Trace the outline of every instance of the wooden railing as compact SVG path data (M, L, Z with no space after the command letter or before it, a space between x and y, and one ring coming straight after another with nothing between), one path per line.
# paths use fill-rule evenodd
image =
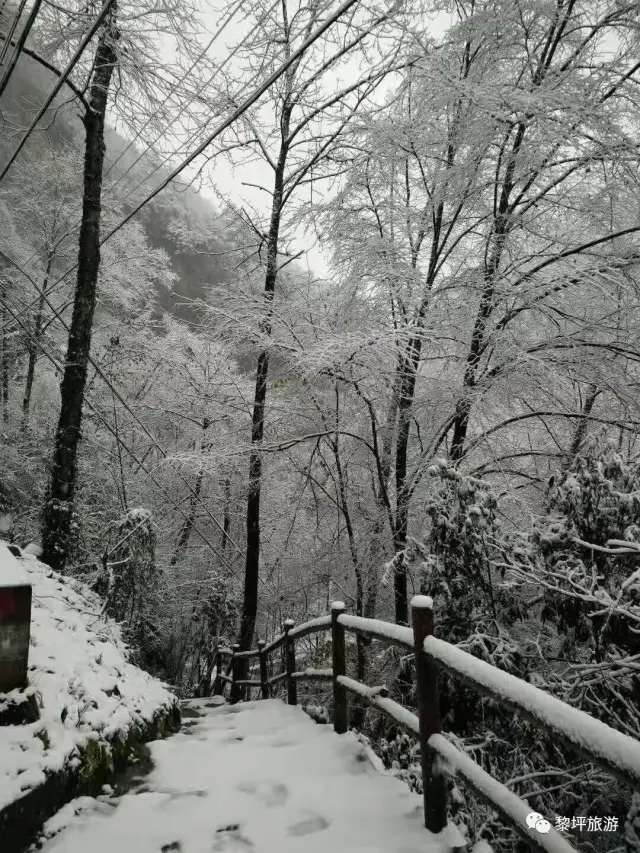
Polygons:
M255 650L219 649L216 658L217 673L213 693L222 694L227 683L231 685L230 702L240 701L243 688L260 688L261 698L269 698L278 684L286 684L288 705L297 705L297 682L304 679L331 681L333 686L333 724L336 732L343 735L348 729L348 693L355 695L417 735L420 743L425 827L435 834L446 828L446 776L456 775L525 839L533 850L548 853L575 853L575 849L555 828L543 833L528 827L526 819L531 810L527 803L481 768L470 756L457 749L441 732L437 674L442 670L550 732L571 749L595 764L633 790L640 790L640 743L526 682L491 665L434 636L433 604L428 596L415 596L411 603L412 628L346 614L343 602L333 603L330 615L319 617L296 627L291 619L284 623L282 634L268 644L261 640ZM415 655L416 675L417 715L390 698L385 686L369 687L347 676L345 631L409 648ZM332 668L296 670L296 640L326 630L332 630ZM260 679L239 679L240 661L258 657ZM283 672L268 678L268 657L280 649L284 650ZM231 659L226 675L222 672L224 659Z

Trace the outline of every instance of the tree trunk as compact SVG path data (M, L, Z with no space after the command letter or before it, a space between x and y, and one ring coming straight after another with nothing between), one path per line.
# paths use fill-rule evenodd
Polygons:
M38 347L42 331L43 319L46 293L48 286L54 255L49 253L41 292L38 299L38 303L34 321L33 336L28 345L28 366L23 399L23 424L28 423L30 405L35 374L35 369L38 357Z
M396 510L394 522L393 540L395 556L394 575L395 620L398 625L409 625L409 617L406 555L409 508L411 497L411 489L407 481L408 447L417 376L419 370L423 340L422 330L436 276L438 256L445 203L439 202L435 213L429 265L425 282L425 290L414 322L418 332L413 334L400 358L397 370L398 396L398 429L396 441L395 459ZM453 165L453 152L449 146L448 162Z
M395 436L399 402L398 383L399 372L398 372L390 400L384 427L381 431L382 439L380 453L378 482L373 484L374 497L378 508L378 514L372 527L370 542L372 546L369 552L369 568L366 574L366 590L364 612L365 618L375 618L376 614L380 580L379 567L387 554L385 544L387 535L383 533L387 519L393 536L394 526L389 500L388 487L391 474L393 445ZM376 428L372 422L372 429Z
M29 412L36 366L37 358L37 346L35 340L30 342L28 350L28 366L23 399L23 423L26 424L29 419ZM34 330L34 336L36 333Z
M69 332L67 353L61 385L61 409L56 433L50 483L44 509L42 535L43 561L58 571L63 571L67 562L72 531L72 512L76 486L78 449L81 436L82 415L100 262L100 225L103 164L105 151L104 128L109 89L117 58L114 45L117 36L112 16L102 33L97 47L88 109L83 119L86 132L84 167L83 208L79 239L78 268L72 318Z
M223 527L221 547L222 552L224 553L229 542L231 523L230 509L231 499L231 488L230 479L226 478L224 481L224 504Z
M395 458L396 509L394 523L393 540L395 556L394 561L394 583L395 623L402 625L409 625L408 593L406 555L409 507L411 496L411 491L407 479L408 448L417 374L419 368L422 346L422 336L417 335L409 341L399 369L398 430L396 441ZM426 293L419 312L419 326L421 327L426 310L428 297L433 281L431 274L428 275Z
M2 313L2 328L0 346L1 344L1 389L3 418L4 422L8 422L9 384L9 354L8 331L8 312L7 312L5 303L3 300ZM8 287L6 283L4 289L5 299Z
M483 289L479 307L475 318L471 341L466 361L462 392L455 409L450 457L454 463L458 463L463 457L472 403L471 396L476 383L478 369L482 355L487 325L494 308L495 292L498 273L506 240L513 226L510 216L510 197L514 187L514 177L517 158L522 147L526 131L526 124L521 121L517 129L500 191L500 196L493 229L488 238L493 242L493 247L486 264L483 279Z
M492 263L485 273L483 291L479 308L475 319L470 346L467 356L463 382L463 391L456 405L453 426L453 432L450 456L453 462L458 463L463 457L472 403L471 396L476 383L477 372L481 357L487 323L493 310L495 287L495 282L501 251L501 244Z
M264 430L264 414L266 399L269 353L263 350L259 355L257 364L251 436L252 447L249 470L249 487L246 520L247 538L243 610L240 633L240 647L243 651L250 647L255 627L257 607L260 537L260 512L262 461L261 447Z
M197 476L194 489L190 496L188 514L184 521L178 540L174 554L170 562L171 567L176 565L181 553L186 549L194 524L198 505L200 501L200 497L204 475L204 466L199 469ZM203 436L199 452L204 453L211 445L205 442L206 431L212 423L208 417L204 417L202 422Z
M259 354L257 362L252 422L251 443L252 447L249 464L249 482L247 502L246 525L247 533L243 608L238 642L241 650L248 650L251 646L255 629L258 601L260 541L260 510L262 467L262 446L264 431L264 416L267 392L267 381L269 365L269 352L264 348ZM284 175L287 153L285 142L289 132L290 107L285 106L281 121L282 143L278 160L276 165L270 224L267 243L267 264L264 291L266 316L261 326L262 334L271 336L271 314L278 269L277 261L284 186ZM241 659L242 674L238 677L244 679L247 669L247 659Z
M354 529L347 499L347 490L340 453L338 436L339 422L338 416L336 416L336 435L331 442L336 468L340 509L345 521L351 558L353 562L356 585L356 615L362 617L364 613L365 603L365 587L363 569L359 559ZM357 633L356 638L357 661L356 668L356 679L363 684L366 680L368 639ZM357 702L352 719L354 726L360 728L364 719L365 709L365 703Z
M410 429L410 418L413 402L417 369L407 361L407 373L402 384L402 395L400 400L398 434L396 446L395 474L396 486L396 508L393 540L395 556L394 561L394 588L395 622L400 625L408 625L408 598L406 553L408 526L409 494L406 483L408 446Z
M565 471L570 468L579 452L585 439L588 422L587 417L590 415L596 400L602 391L594 384L590 384L587 393L582 409L582 413L583 417L578 420L565 464Z
M199 502L204 474L204 469L201 468L197 475L194 490L190 497L190 502L188 515L183 524L174 553L169 564L172 566L176 565L181 554L186 548L194 525L197 508Z

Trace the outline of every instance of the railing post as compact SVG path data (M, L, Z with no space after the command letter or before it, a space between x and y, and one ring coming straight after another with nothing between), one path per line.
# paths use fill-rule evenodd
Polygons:
M285 635L285 655L287 678L287 693L289 705L297 705L297 685L295 680L292 676L295 671L296 664L295 655L295 639L290 637L289 633L294 626L294 621L289 619L284 622L283 628Z
M269 699L269 691L266 654L264 652L264 648L267 643L263 640L259 640L257 645L259 653L259 665L261 688L261 693L262 699Z
M222 656L218 647L217 646L215 660L216 675L213 686L213 695L215 696L224 694L224 682L221 677L223 664L222 663Z
M427 743L432 734L441 733L437 665L424 651L424 642L426 637L434 634L433 603L431 597L418 595L412 599L411 604L415 651L418 709L425 827L434 833L440 833L447 825L446 802L446 784L444 776L437 770L436 752Z
M343 626L338 622L338 618L345 610L345 603L336 601L331 604L332 628L332 657L333 679L333 703L334 731L339 734L345 733L348 729L347 710L347 696L346 689L338 681L338 676L346 674L346 659L345 632Z
M240 659L235 657L241 646L237 643L232 646L233 654L231 660L231 679L232 677L230 696L230 704L235 704L239 702L241 697L241 687L235 683L238 679L238 664L240 663Z

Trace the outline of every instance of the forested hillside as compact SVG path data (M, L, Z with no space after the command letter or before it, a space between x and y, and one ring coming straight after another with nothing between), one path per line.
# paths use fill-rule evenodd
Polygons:
M439 635L637 738L640 733L640 458L639 450L640 202L638 3L615 0L431 0L355 5L324 29L335 9L327 2L276 4L245 0L221 14L197 3L74 3L42 5L13 71L9 59L28 14L3 6L0 161L1 410L0 517L7 540L42 543L44 561L93 585L135 649L138 662L186 696L209 691L216 645L237 642L245 649L278 633L284 618L312 618L340 598L357 614L406 624L413 592L433 596ZM573 843L585 851L640 851L640 805L627 790L495 706L444 683L443 724L479 762L545 814L616 816L621 832L598 835L573 829ZM369 715L354 719L394 769L420 788L414 745ZM351 661L361 681L384 682L409 705L401 658L377 654L360 638ZM457 817L505 853L517 844L486 808L464 802ZM216 28L234 13L242 24L225 32L226 53L206 52ZM215 182L226 168L254 195L230 197ZM61 73L66 82L34 130L29 127ZM329 268L313 271L308 246L320 246ZM100 108L104 112L106 156L101 164ZM100 13L94 38L73 58ZM264 82L266 89L254 103L242 102Z

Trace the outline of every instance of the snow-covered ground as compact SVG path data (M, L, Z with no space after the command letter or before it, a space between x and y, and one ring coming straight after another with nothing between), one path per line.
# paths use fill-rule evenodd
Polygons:
M408 791L402 782L374 768L354 735L336 735L331 726L314 724L299 708L290 707L275 699L230 706L215 706L211 700L196 700L190 705L205 715L188 721L180 734L150 745L155 768L138 791L132 791L117 799L75 800L48 822L43 853L112 853L119 850L146 853L282 853L440 853L447 848L424 828L421 797Z
M90 738L102 738L128 730L131 725L152 720L157 712L174 704L176 700L160 682L128 662L126 650L117 625L101 615L101 600L79 583L61 578L29 553L18 561L0 542L0 584L32 583L33 595L28 692L35 693L40 709L40 720L31 724L0 727L0 809L30 789L42 783L47 772L60 770L77 755L77 748L85 745ZM0 710L6 701L19 695L17 691L0 696Z

